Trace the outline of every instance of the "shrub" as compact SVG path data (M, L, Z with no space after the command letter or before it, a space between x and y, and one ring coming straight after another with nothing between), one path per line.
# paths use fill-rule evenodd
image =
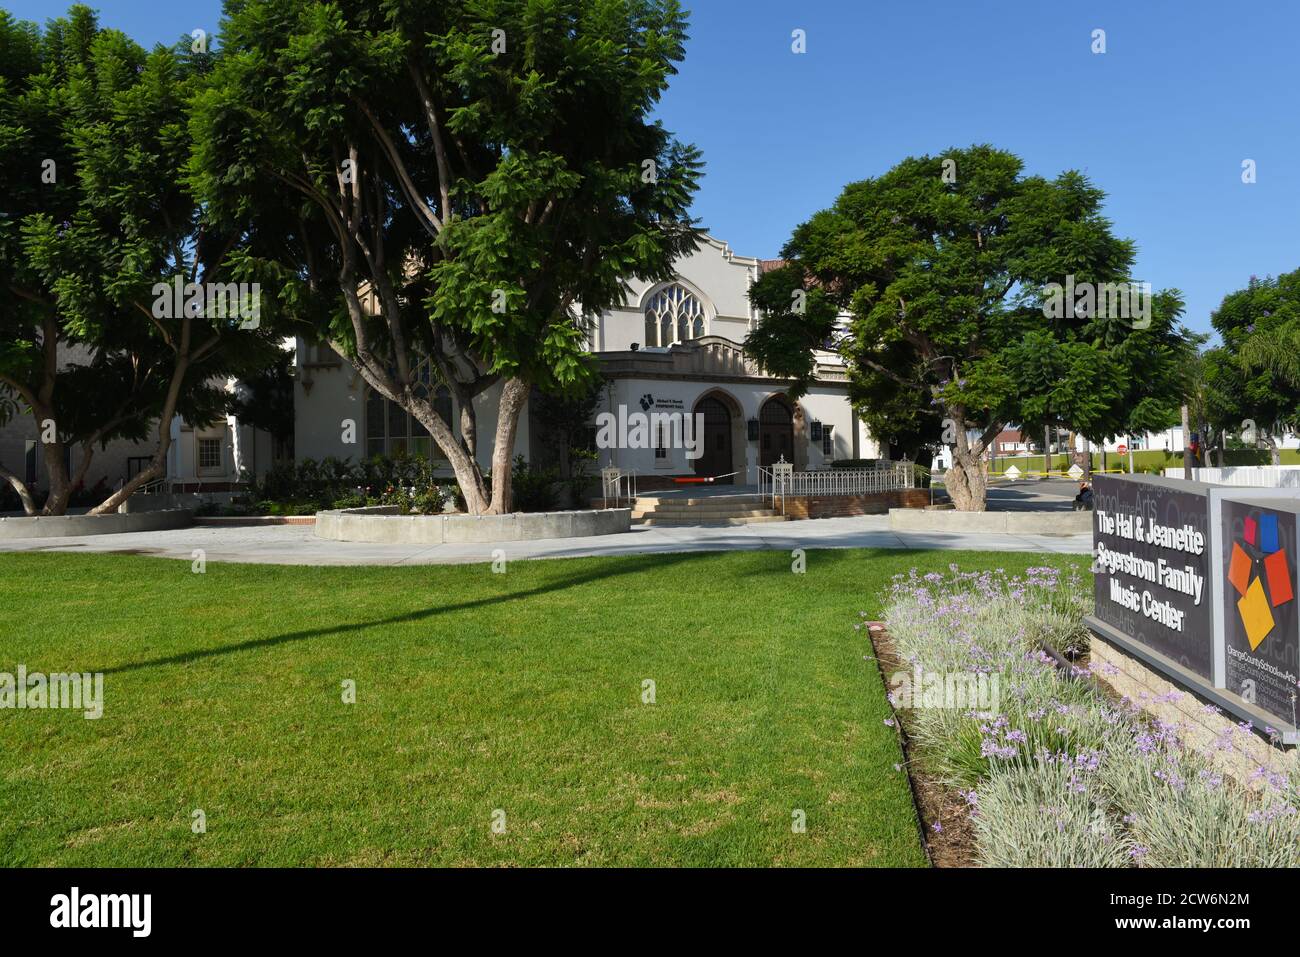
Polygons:
M68 507L92 507L99 504L108 498L111 493L106 477L100 477L92 488L87 489L84 485L79 483L70 493Z
M1297 789L1287 779L1260 773L1259 790L1248 793L1215 771L1202 755L1184 748L1174 727L1158 723L1139 732L1131 747L1115 749L1103 770L1103 779L1114 804L1126 810L1125 818L1141 864L1163 867L1295 867L1300 861L1300 815L1296 803ZM1225 750L1235 747L1234 738L1251 734L1238 727L1217 742Z
M1046 755L1026 766L1010 768L991 777L968 801L973 804L972 821L977 839L977 859L983 867L1121 867L1131 863L1131 841L1102 794L1092 756Z
M248 491L244 497L245 505L261 513L291 515L308 514L325 509L362 507L368 504L396 504L406 512L435 513L454 506L459 497L453 479L435 475L435 464L427 458L400 454L395 456L377 456L358 463L330 458L318 461L310 459L275 466L258 479L245 476Z
M558 469L534 470L529 467L523 456L517 456L515 460L512 475L513 507L515 511L526 512L541 512L555 510L557 503L556 484L558 480Z
M909 713L908 728L921 760L944 783L963 792L973 807L978 861L989 866L1112 866L1125 863L1165 866L1300 866L1300 802L1297 781L1259 771L1252 792L1219 775L1205 756L1186 747L1176 727L1154 721L1130 701L1115 705L1090 681L1088 668L1063 672L1041 647L1077 648L1082 641L1081 614L1090 608L1090 590L1077 572L1033 567L1021 579L998 572L964 573L950 565L951 575L898 576L887 602L886 617L901 658L926 672L977 672L998 677L1002 694L994 712L923 707ZM1224 733L1216 747L1233 751L1250 732L1242 728Z

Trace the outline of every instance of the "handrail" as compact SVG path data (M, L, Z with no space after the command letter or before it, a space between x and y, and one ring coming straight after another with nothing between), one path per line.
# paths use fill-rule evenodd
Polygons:
M611 466L601 470L603 508L609 508L610 497L614 500L614 507L618 507L622 499L626 497L631 504L637 496L637 486L636 481L638 472L634 469L624 473L620 468Z

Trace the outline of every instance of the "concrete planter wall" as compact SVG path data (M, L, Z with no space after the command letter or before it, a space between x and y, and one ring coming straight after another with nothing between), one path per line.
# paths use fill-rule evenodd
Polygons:
M1069 535L1090 533L1092 529L1092 512L1041 511L963 512L951 510L893 508L889 510L890 530L951 533L968 532L1051 535Z
M117 513L101 515L80 515L0 518L0 540L51 537L73 537L134 532L155 531L188 527L194 522L191 509L178 508L134 513Z
M396 507L382 506L355 509L322 511L316 514L315 537L334 540L401 544L486 543L604 535L630 531L631 509L616 509L477 516L458 514L428 515L401 515Z

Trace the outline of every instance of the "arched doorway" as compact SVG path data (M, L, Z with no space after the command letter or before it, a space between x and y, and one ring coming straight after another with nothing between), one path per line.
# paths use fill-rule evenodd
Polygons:
M705 397L696 404L694 412L703 417L703 427L701 456L694 461L694 473L699 476L721 476L732 472L732 428L731 413L725 404L717 398ZM734 478L728 477L719 481L730 484Z
M793 440L794 431L792 410L784 398L774 395L766 401L760 409L759 422L759 464L763 467L768 467L783 458L786 463L794 463Z

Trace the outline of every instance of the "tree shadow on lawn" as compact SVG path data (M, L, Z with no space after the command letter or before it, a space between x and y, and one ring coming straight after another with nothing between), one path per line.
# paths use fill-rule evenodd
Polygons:
M1035 564L1061 565L1086 563L1087 555L1067 552L1043 552L1028 546L1021 551L986 550L976 549L864 547L824 546L819 543L802 547L809 561L804 574L829 569L844 570L843 566L864 562L879 562L888 569L883 571L879 584L886 589L891 585L893 573L907 573L911 568L922 572L937 571L947 575L950 565L956 565L960 571L985 570L1025 561L1024 556L1033 555ZM738 578L761 577L769 573L753 569L737 573ZM860 589L870 583L855 579L854 587Z
M372 628L421 621L437 615L480 608L534 597L620 576L662 569L666 566L707 559L711 556L706 553L673 553L620 557L604 569L593 570L551 582L523 591L485 597L450 605L421 609L386 618L290 632L241 642L235 644L109 667L88 669L93 673L118 674L150 668L185 664L213 657Z

